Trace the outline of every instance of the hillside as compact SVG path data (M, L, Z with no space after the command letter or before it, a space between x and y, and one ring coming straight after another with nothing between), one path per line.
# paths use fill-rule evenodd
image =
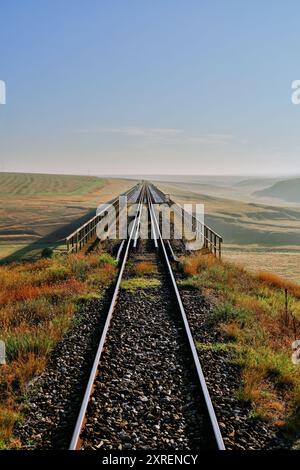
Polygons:
M73 195L84 194L89 192L94 189L103 187L105 180L97 177L74 175L40 174L26 173L0 173L0 195L17 195L24 196L49 195L67 195L65 194Z
M299 250L300 240L300 208L284 203L276 205L258 204L254 202L245 202L234 193L230 197L222 197L217 193L209 195L195 185L190 187L186 184L171 183L160 183L159 188L165 192L170 194L172 199L181 204L188 203L203 203L205 207L205 219L207 224L224 237L223 252L231 261L237 261L253 271L264 267L282 276L300 282L299 260L300 256Z
M257 245L264 247L278 247L292 246L296 247L300 242L300 212L298 208L280 207L263 204L249 203L234 199L224 198L217 196L213 196L199 192L202 190L192 186L173 184L161 184L159 187L165 192L170 194L173 199L181 204L190 203L203 203L205 206L205 215L206 223L223 236L225 243L236 246Z
M110 200L118 194L132 187L134 183L130 180L114 179L91 176L47 174L7 173L0 173L0 261L11 261L30 258L36 255L47 245L57 246L64 237L93 214L100 203Z
M247 187L258 186L262 187L269 186L269 185L278 181L280 181L280 178L265 178L262 177L258 178L251 178L243 179L243 180L236 183L235 186L240 187Z
M271 186L267 188L252 193L256 196L261 197L272 197L281 199L288 202L300 203L300 178L291 179L282 181L278 181Z

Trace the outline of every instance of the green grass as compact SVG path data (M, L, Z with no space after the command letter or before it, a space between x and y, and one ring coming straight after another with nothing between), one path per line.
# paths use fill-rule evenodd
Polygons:
M74 297L74 301L78 304L82 304L91 302L95 300L98 300L102 298L102 295L97 293L87 293L85 294L77 295Z
M228 353L236 349L234 344L233 346L229 343L223 343L219 342L215 343L202 343L198 341L196 344L197 350L202 351L211 351L217 353Z
M104 253L99 256L99 261L100 265L110 264L111 266L115 266L115 268L118 264L118 261L113 257L109 254L108 253Z
M142 277L137 277L129 279L124 279L121 283L121 288L133 292L139 289L149 289L159 287L161 284L159 280L154 278L151 279Z
M70 274L70 270L65 267L66 266L57 265L53 265L46 269L43 278L44 282L55 282L62 281L66 279L67 279Z
M18 358L19 355L25 355L30 352L43 355L47 355L53 347L54 341L47 332L42 332L37 329L36 331L21 333L14 335L8 336L5 341L6 347L6 353L8 361L12 361Z
M251 319L251 316L248 310L245 308L238 307L229 301L228 300L223 303L216 306L213 311L210 320L211 323L219 324L224 322L228 322L233 320L239 324L242 328L246 323L250 323Z

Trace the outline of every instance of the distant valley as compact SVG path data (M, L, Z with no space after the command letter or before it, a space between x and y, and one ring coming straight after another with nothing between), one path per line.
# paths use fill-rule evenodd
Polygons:
M300 203L300 178L294 178L296 179L281 180L276 182L270 186L264 189L254 192L254 195L260 197L268 197L277 198L289 202Z

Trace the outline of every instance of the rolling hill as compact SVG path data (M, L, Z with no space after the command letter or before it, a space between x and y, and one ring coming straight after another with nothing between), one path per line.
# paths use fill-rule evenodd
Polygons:
M275 183L267 188L252 193L256 196L261 197L272 197L281 199L288 202L300 203L300 178L294 178L296 179L283 180Z
M45 246L56 246L69 233L84 222L94 214L99 203L107 201L133 186L133 182L129 180L115 179L91 176L17 173L0 173L0 263L23 259L28 259L38 255Z

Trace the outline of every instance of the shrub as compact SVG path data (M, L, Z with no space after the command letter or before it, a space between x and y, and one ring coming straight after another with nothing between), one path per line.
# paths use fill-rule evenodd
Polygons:
M213 311L211 319L213 323L217 323L219 324L227 322L234 320L237 323L242 327L244 326L246 322L249 318L249 312L245 309L234 306L231 302L225 301L221 304L217 305Z
M89 289L98 291L113 280L115 276L116 272L116 268L112 265L110 264L106 264L96 270L95 273L89 275L87 283L89 287Z
M53 249L49 247L45 247L42 251L41 253L41 257L44 258L51 258L53 255Z
M212 255L205 255L197 253L188 257L182 257L180 260L180 268L186 275L191 276L199 274L203 270L210 268L211 266L220 265L217 259Z
M47 321L53 316L55 312L51 305L45 297L34 298L36 299L27 300L24 302L20 302L16 305L14 318L13 323L14 326L17 326L23 323L29 325L36 326L42 322Z
M45 367L46 363L46 356L30 352L26 355L19 355L17 359L13 364L14 370L15 380L18 384L14 383L23 391L25 391L26 386L30 380L40 374L41 374Z

